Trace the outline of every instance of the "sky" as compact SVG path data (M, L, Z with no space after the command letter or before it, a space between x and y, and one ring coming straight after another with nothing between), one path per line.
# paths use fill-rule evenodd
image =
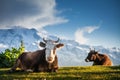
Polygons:
M48 32L49 34L58 36L59 37L66 39L74 40L80 43L81 44L85 44L98 46L111 47L119 47L120 49L120 36L119 38L120 30L120 0L0 0L0 29L5 29L12 28L12 26L21 26L27 28L34 28L38 30L42 29Z

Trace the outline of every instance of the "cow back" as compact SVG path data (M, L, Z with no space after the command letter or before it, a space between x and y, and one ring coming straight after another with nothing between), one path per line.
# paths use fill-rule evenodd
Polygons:
M18 59L20 59L20 60L22 64L22 66L23 66L28 69L30 69L34 67L36 65L40 63L43 63L45 60L45 50L38 50L34 52L24 52L20 55Z
M109 57L105 54L99 54L95 56L97 57L96 58L93 64L94 65L106 65L107 67L107 65L111 66L112 64L112 62Z

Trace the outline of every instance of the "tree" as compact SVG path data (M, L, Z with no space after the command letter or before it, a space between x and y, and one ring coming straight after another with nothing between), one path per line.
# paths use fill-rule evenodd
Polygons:
M25 47L23 41L21 39L21 44L19 48L20 53L23 53L25 51Z
M19 55L23 53L25 49L23 41L21 41L21 44L19 48L16 48L12 47L12 49L6 49L5 52L1 52L0 55L0 60L1 64L0 62L0 67L9 67L13 66L13 65L15 61L18 57Z

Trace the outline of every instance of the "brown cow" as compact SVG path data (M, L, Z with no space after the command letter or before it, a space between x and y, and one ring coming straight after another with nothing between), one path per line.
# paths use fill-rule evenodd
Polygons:
M105 54L99 54L98 51L93 50L89 50L91 51L89 52L87 58L84 60L87 62L93 61L93 65L98 65L111 66L112 64L112 62L109 57Z
M27 70L32 71L33 71L37 72L35 71L46 72L56 72L58 68L58 60L56 52L56 49L61 47L65 45L64 44L58 43L59 39L57 41L47 40L43 39L44 42L40 42L40 46L43 47L44 47L46 48L42 50L38 50L34 52L24 52L20 55L16 61L16 62L12 68L11 68L10 72L16 71L16 69L17 67L24 71L29 71Z

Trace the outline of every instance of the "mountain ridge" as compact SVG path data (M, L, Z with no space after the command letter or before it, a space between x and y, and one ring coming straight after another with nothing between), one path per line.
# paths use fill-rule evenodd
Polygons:
M120 59L119 61L120 55L120 49L115 47L111 48L105 48L102 46L96 46L84 45L80 44L73 40L71 40L61 39L60 42L65 44L65 45L61 50L57 50L57 53L59 61L59 65L62 66L88 66L92 64L93 63L87 63L83 60L86 58L88 51L89 53L89 48L91 47L95 48L95 50L99 51L101 53L105 53L109 55L113 62L113 65L120 65ZM40 49L39 46L39 42L42 41L43 36L44 37L49 39L49 38L54 40L58 38L58 37L53 35L49 35L47 32L43 31L42 30L38 32L36 29L29 29L21 27L14 27L11 29L0 29L0 38L1 36L0 43L0 50L3 51L7 48L15 47L19 47L21 39L22 41L23 39L23 43L24 41L26 51L34 51Z

